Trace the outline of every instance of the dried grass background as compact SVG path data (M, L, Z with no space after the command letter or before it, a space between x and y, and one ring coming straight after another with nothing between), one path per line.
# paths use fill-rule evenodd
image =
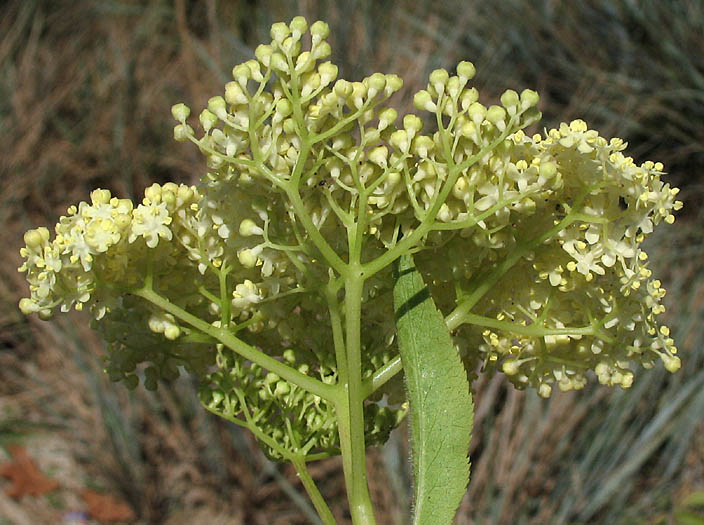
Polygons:
M580 116L605 135L626 138L637 161L661 160L682 190L686 208L675 226L651 241L651 260L669 291L667 316L682 352L683 370L672 376L661 370L640 371L630 392L594 388L545 400L509 389L501 376L481 378L475 385L477 414L472 445L472 481L457 523L674 523L673 510L685 495L704 487L704 263L702 198L704 190L704 4L698 0L561 2L556 0L450 1L242 1L14 0L0 6L0 245L7 251L0 261L0 448L21 441L47 473L61 480L63 489L50 497L15 501L0 495L0 523L60 523L83 506L77 491L89 486L123 498L136 511L137 523L170 524L206 523L289 524L314 522L314 513L291 468L267 463L247 434L216 419L199 408L192 383L185 377L152 393L111 385L100 369L101 344L86 326L86 317L72 314L48 323L22 317L15 304L25 292L18 253L24 229L53 223L69 204L84 200L95 186L133 198L154 181L196 182L205 169L197 150L171 140L170 105L182 101L197 109L221 90L232 66L252 57L254 46L267 40L269 24L301 14L330 22L333 57L345 78L356 80L377 70L401 74L407 82L397 102L404 109L432 69L470 58L478 68L476 82L485 100L495 100L505 88L535 88L541 93L545 127ZM410 493L404 429L399 430L387 446L370 454L372 490L381 524L406 524ZM341 464L333 459L312 467L341 524L347 522Z

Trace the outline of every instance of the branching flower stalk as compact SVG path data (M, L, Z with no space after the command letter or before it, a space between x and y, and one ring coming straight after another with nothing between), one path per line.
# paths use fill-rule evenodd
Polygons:
M386 101L403 86L399 76L376 73L356 83L337 78L338 68L329 61L328 25L299 17L271 28L272 43L256 48L256 58L236 66L222 96L214 96L199 116L198 134L190 123L190 109L183 104L173 106L175 140L193 142L206 157L208 170L198 188L170 183L150 186L137 206L100 188L58 220L53 237L44 226L27 232L22 254L31 296L20 301L21 311L49 319L55 310L90 309L94 326L107 342L106 370L112 380L155 390L159 379L173 380L183 370L198 377L200 401L208 411L251 430L269 457L293 463L324 523L335 521L306 469L306 463L341 453L353 523L375 523L365 472L365 447L382 443L406 413L392 297L394 263L403 255L412 254L470 375L500 369L517 388L533 387L542 396L583 387L593 373L601 384L630 387L636 364L648 368L660 360L671 373L681 365L668 328L657 323L665 290L651 274L641 243L659 222L673 223L678 190L661 181L661 163L634 164L620 139L607 140L578 120L532 137L522 130L539 119L537 93L505 91L499 105L483 106L470 82L476 71L470 62L459 63L453 76L441 68L431 73L427 87L413 97L420 114L400 116Z

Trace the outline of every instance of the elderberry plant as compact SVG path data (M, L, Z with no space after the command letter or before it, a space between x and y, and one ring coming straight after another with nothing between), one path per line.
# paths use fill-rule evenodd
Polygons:
M305 467L307 462L341 453L353 523L374 523L364 464L366 445L383 443L409 410L399 372L405 371L409 401L421 427L427 412L445 408L413 403L413 393L432 394L445 375L433 376L433 344L455 353L466 387L466 374L500 369L517 388L533 387L545 398L557 387L563 391L582 388L593 373L601 384L631 386L635 365L650 368L660 359L671 373L681 366L668 328L657 323L665 291L651 273L641 243L659 222L673 223L678 190L661 181L661 163L634 164L621 139L605 139L578 120L532 137L521 131L540 119L536 92L506 90L498 105L482 106L477 89L468 85L476 70L470 62L458 63L455 76L439 68L412 100L420 113L401 116L386 101L403 86L399 76L376 73L356 83L337 78L338 68L329 61L328 25L298 18L271 26L272 43L256 48L256 58L236 66L222 96L211 97L195 131L187 105L174 105L175 140L195 143L207 160L207 172L198 188L170 183L148 187L139 205L99 188L59 220L53 236L44 226L25 233L22 254L31 296L20 301L21 312L49 319L55 310L88 309L107 344L106 370L112 380L155 390L159 379L174 379L183 370L196 376L204 408L253 432L271 459L292 461L324 522L335 522ZM420 289L431 308L400 323ZM415 287L398 294L401 278L393 269L400 259L403 271L416 272ZM433 335L422 350L414 334L427 330ZM467 397L467 435L471 424L471 403Z

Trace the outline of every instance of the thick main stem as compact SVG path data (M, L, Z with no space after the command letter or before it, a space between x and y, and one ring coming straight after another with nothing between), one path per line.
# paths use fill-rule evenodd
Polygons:
M375 525L376 521L368 487L366 471L366 455L363 405L364 399L361 374L361 310L362 292L364 281L360 272L350 265L350 272L345 284L345 303L346 361L343 365L346 369L347 382L339 384L346 390L336 405L344 473L352 521L356 525Z

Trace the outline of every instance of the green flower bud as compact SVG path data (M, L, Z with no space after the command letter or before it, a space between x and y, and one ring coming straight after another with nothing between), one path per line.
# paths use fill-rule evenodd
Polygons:
M167 339L172 340L176 340L181 334L181 328L175 325L171 324L165 327L164 331L164 335Z
M174 131L173 135L175 140L179 142L183 142L187 141L190 137L194 135L193 129L189 125L185 124L179 124L174 127Z
M261 64L268 68L270 65L270 59L273 52L273 48L269 45L260 44L255 51L255 55Z
M28 298L22 298L19 302L19 308L21 312L25 315L29 315L33 313L37 313L39 311L39 307L35 302Z
M244 219L240 224L239 228L239 232L241 236L247 237L255 235L263 235L264 231L251 219Z
M30 230L25 233L23 239L25 243L29 248L33 248L35 249L41 246L48 241L49 237L49 230L43 226L39 228Z
M386 85L386 80L385 75L380 73L376 73L368 77L364 81L364 82L368 89L368 94L369 98L374 98L379 92L383 91Z
M232 73L233 79L244 89L249 79L252 78L252 69L246 64L239 64L233 68Z
M448 79L447 85L447 91L450 96L455 101L460 93L462 87L460 81L460 80L457 76L453 76Z
M548 180L555 176L557 172L557 166L552 162L542 162L539 167L539 174L541 178Z
M269 385L270 385L277 382L281 380L280 376L272 372L269 372L264 379L264 384Z
M297 16L292 19L289 27L292 35L296 40L300 39L301 35L305 33L308 29L308 25L306 19L302 16Z
M387 97L400 90L403 86L403 79L397 75L393 74L386 74L386 81L385 94Z
M226 84L225 96L225 100L228 104L237 105L243 105L248 104L249 100L242 87L238 82L233 81Z
M290 385L288 382L284 381L279 381L276 385L274 392L275 397L281 397L289 393L291 389Z
M289 36L290 32L288 25L282 22L277 22L279 23L275 23L271 26L270 35L273 40L280 44Z
M414 135L420 132L423 126L422 120L418 116L411 114L409 114L404 117L403 122L403 126L411 139Z
M526 110L527 108L537 106L539 99L539 95L534 90L526 89L522 91L520 96L521 106L523 110Z
M460 103L463 110L466 111L471 105L477 101L479 97L478 91L475 87L470 89L465 89L460 96Z
M681 365L681 360L676 356L672 356L666 354L662 356L662 360L664 364L666 370L672 373L676 372L680 369Z
M467 111L469 117L475 125L475 126L479 127L486 117L487 111L486 107L480 103L476 102L470 105Z
M276 52L271 55L270 60L270 66L274 71L286 73L289 71L289 66L285 56L282 53Z
M322 41L316 45L312 48L311 52L316 60L322 59L323 58L327 58L331 53L331 47L329 43L325 41Z
M379 146L370 151L368 155L369 160L374 163L383 168L387 168L387 161L389 152L385 146Z
M438 94L443 93L449 78L448 72L444 69L437 69L432 71L429 77L430 84L435 90Z
M393 146L403 152L407 152L410 145L408 135L405 130L398 130L390 135L389 141Z
M333 90L337 96L341 98L346 99L352 94L353 88L352 84L346 80L342 79L336 81L334 85Z
M390 125L394 123L397 118L398 114L396 110L392 108L386 108L379 113L378 117L379 123L378 128L381 132Z
M465 83L474 77L476 72L474 65L468 61L461 61L457 66L457 72L459 79L460 77L461 82Z
M225 120L227 117L226 100L221 96L213 96L208 101L208 109L222 120Z
M426 136L416 136L413 141L413 145L412 149L413 153L424 159L428 157L429 153L434 149L435 145L434 141L430 137Z
M414 95L413 101L414 105L417 109L432 112L436 111L437 107L435 103L432 100L430 93L426 90L421 90Z
M204 109L199 116L199 120L203 128L207 132L211 129L217 124L218 120L217 116L213 113L207 109Z
M505 361L502 366L502 370L506 375L511 376L516 375L520 370L520 361L512 358Z
M513 90L509 89L502 94L500 99L502 104L506 109L513 108L519 104L519 96L517 92Z
M310 28L310 32L313 37L314 43L316 43L316 38L318 42L319 41L328 37L330 30L328 24L322 21L315 21Z
M320 76L320 81L322 85L326 86L332 82L337 78L338 72L338 67L330 62L325 62L318 67L318 72Z
M506 125L505 121L506 117L506 111L502 106L493 105L487 110L486 119L497 127L500 131L504 131L506 129Z
M183 103L179 103L172 106L171 111L173 118L183 124L190 114L190 108Z

